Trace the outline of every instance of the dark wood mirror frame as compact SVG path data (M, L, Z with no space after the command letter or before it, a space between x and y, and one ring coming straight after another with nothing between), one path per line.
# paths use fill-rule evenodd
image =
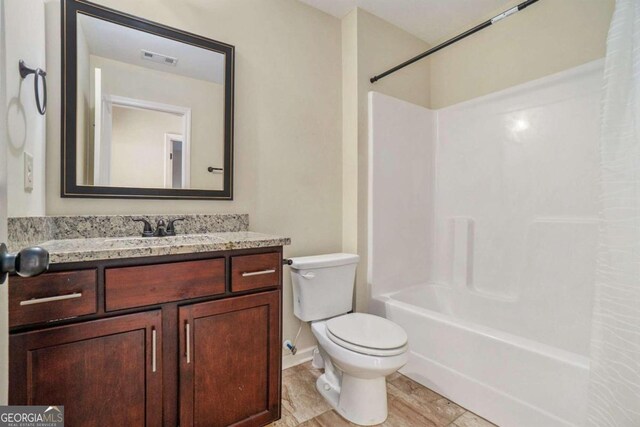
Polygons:
M234 60L234 46L156 23L82 0L62 0L62 122L61 197L88 198L208 199L213 200L233 200L233 166ZM139 188L77 185L76 166L76 127L77 59L77 13L83 14L156 35L220 53L225 55L224 158L224 186L222 190Z

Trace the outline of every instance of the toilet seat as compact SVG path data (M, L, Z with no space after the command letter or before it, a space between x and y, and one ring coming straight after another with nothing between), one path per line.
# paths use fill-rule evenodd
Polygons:
M364 313L352 313L330 319L326 323L326 332L329 339L339 346L358 353L374 356L394 356L406 352L408 347L407 343L408 339L406 333L400 326L389 320L378 316Z

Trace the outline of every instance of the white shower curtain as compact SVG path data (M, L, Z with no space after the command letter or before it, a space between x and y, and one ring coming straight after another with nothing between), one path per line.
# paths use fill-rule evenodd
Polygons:
M592 339L591 377L587 415L588 425L600 427L640 427L640 0L617 0L614 14L608 37L605 72L605 91L603 103L601 141L601 199L602 217Z

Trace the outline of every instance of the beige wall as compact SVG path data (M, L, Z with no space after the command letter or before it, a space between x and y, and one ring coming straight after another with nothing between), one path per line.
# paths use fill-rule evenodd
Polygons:
M36 108L34 89L34 74L22 79L19 74L18 63L20 59L24 60L26 65L31 68L46 68L44 13L43 0L9 0L4 2L6 16L4 29L6 37L5 57L6 69L0 70L0 78L5 79L6 89L7 150L8 208L8 216L33 216L44 215L45 209L45 118L39 114ZM34 187L31 192L24 189L24 152L33 155L34 171ZM47 74L47 83L52 82ZM51 98L47 103L51 106Z
M523 11L488 28L431 56L431 108L440 108L571 68L604 56L608 29L614 5L614 0L545 0L534 4ZM507 9L508 5L484 17L487 19ZM468 29L471 25L452 32L451 36ZM521 1L513 1L513 6Z
M124 200L60 199L60 109L60 55L59 0L49 0L47 7L48 70L51 84L50 109L47 122L47 214L180 213L246 212L250 214L251 230L286 235L292 237L292 245L284 249L286 257L341 251L341 66L340 21L295 0L254 1L250 0L102 0L98 3L169 25L236 45L235 148L234 201L200 201ZM284 337L293 339L299 323L292 313L291 284L285 268L284 297ZM300 347L310 346L313 342L307 328L300 339Z
M358 52L357 21L358 14L357 10L353 10L342 19L342 130L342 214L343 218L342 227L342 243L344 252L357 253L358 245L357 239L358 215L358 121Z
M429 79L429 64L425 62L419 63L375 84L370 83L369 78L429 48L428 44L387 22L361 9L354 9L342 20L343 52L343 122L343 243L345 251L356 252L361 256L356 287L356 309L366 310L368 303L368 293L366 280L367 262L367 247L368 125L368 106L367 95L369 91L373 90L428 107L430 98Z

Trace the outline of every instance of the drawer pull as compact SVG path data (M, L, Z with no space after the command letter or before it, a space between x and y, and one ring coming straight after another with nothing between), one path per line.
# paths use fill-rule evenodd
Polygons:
M277 271L274 269L266 269L268 270L264 270L252 272L246 272L242 273L242 277L247 277L263 275L275 273Z
M156 371L157 366L156 362L157 354L157 333L155 328L153 328L152 331L152 372L155 373Z
M19 305L24 306L37 304L51 302L55 301L59 301L78 298L82 297L82 293L80 292L69 294L49 297L37 298L26 300L21 301Z
M189 364L190 362L190 327L189 323L186 323L185 327L185 331L186 353L186 363Z

